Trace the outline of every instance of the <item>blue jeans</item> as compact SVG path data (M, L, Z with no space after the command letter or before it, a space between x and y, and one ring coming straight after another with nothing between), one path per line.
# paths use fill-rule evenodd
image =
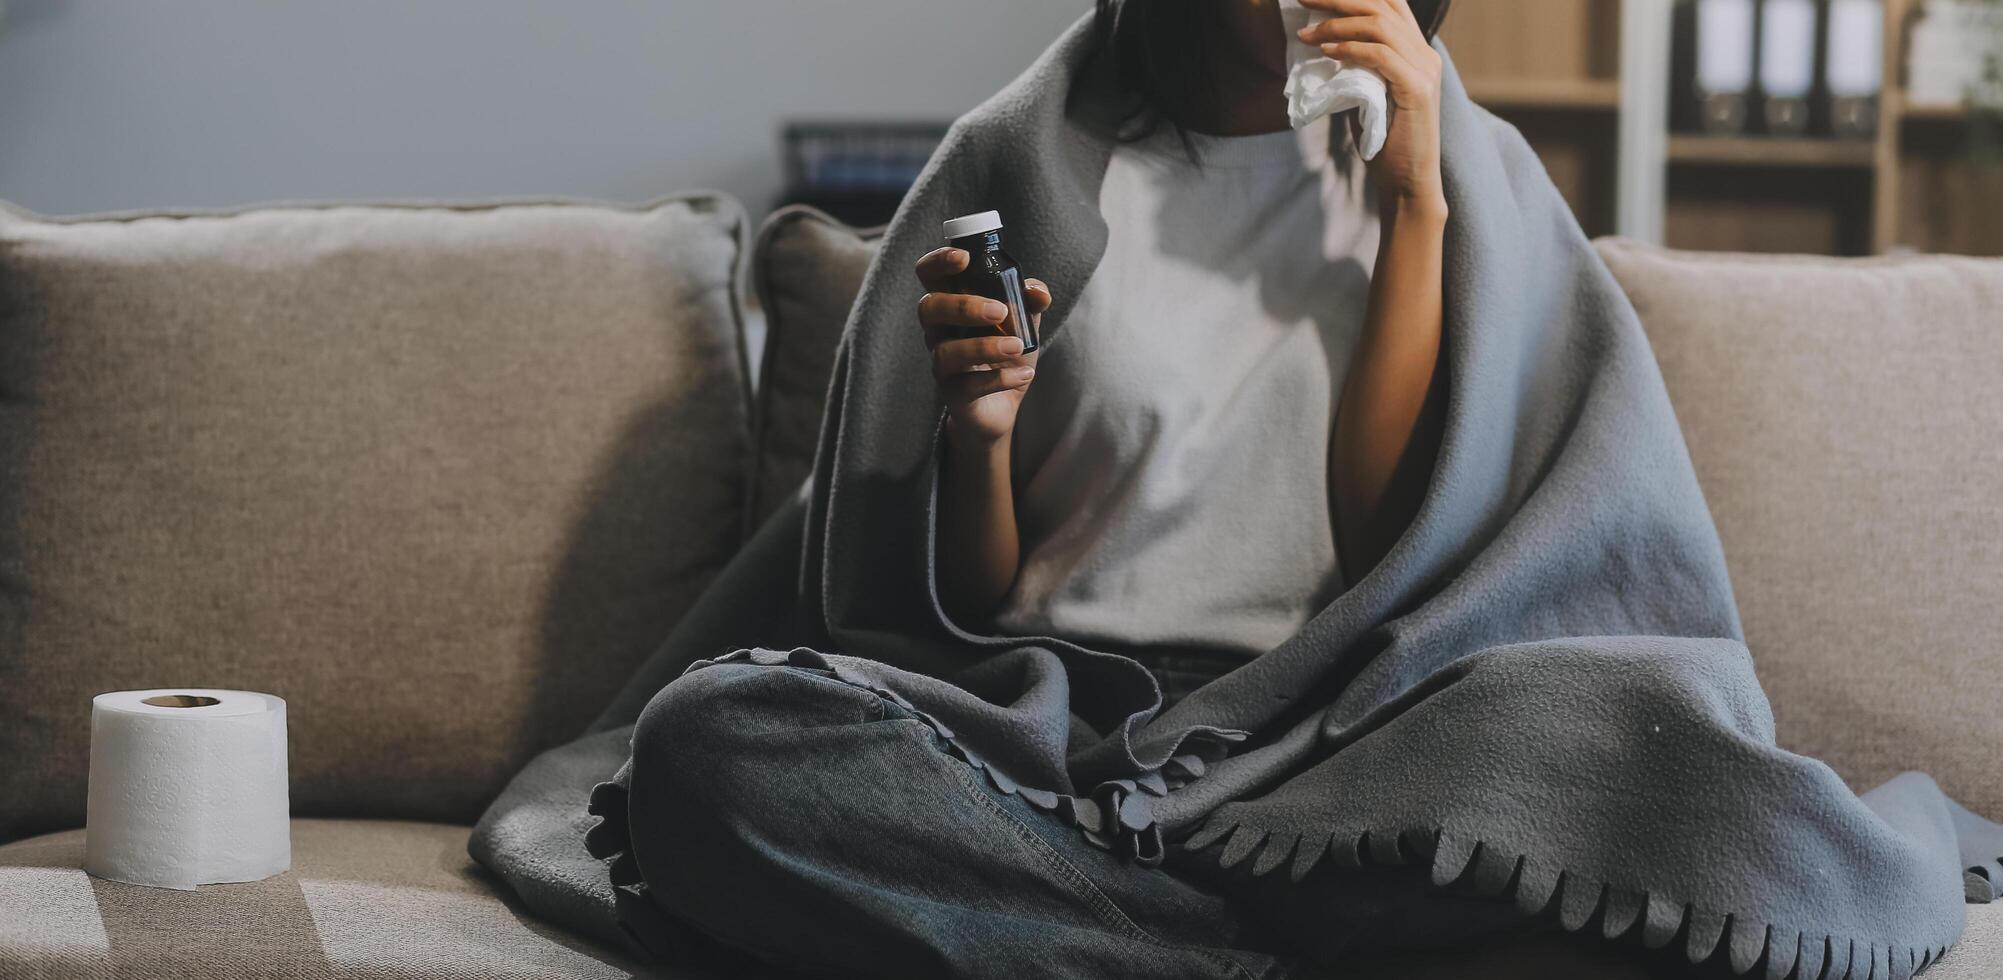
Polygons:
M1430 901L1423 873L1383 868L1276 891L1277 881L1233 882L1210 855L1181 855L1156 868L1130 863L1092 845L1074 828L987 783L914 714L869 691L807 668L724 663L694 670L661 690L636 725L628 810L632 852L653 901L672 917L760 961L809 975L892 977L1156 977L1255 980L1293 975L1298 950L1331 960ZM1311 907L1288 906L1286 895L1311 895Z

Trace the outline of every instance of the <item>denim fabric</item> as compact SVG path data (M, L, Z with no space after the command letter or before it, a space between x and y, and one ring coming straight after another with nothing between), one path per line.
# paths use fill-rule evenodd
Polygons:
M655 903L714 939L775 965L810 975L905 977L1083 977L1274 978L1289 975L1226 898L1172 871L1129 864L1090 844L1073 828L992 787L911 713L871 692L810 669L725 663L697 669L662 689L636 726L629 812L633 854Z
M1133 864L1089 843L1076 828L991 785L912 712L869 690L806 667L720 663L693 670L659 691L635 726L628 812L629 846L651 899L667 917L625 923L636 932L675 930L676 936L641 937L650 950L685 945L687 925L736 953L807 975L994 978L1131 976L1249 980L1304 976L1311 967L1383 950L1462 943L1528 925L1509 904L1433 888L1422 867L1319 868L1298 884L1220 867L1214 848L1192 853L1176 848L1160 868ZM693 958L718 963L714 949Z

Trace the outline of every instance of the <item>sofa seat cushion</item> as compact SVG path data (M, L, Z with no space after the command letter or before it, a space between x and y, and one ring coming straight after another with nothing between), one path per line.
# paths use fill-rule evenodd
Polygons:
M1967 920L1962 939L1946 956L1922 974L1925 980L1992 980L2003 975L2003 903L1966 906Z
M351 978L471 980L657 977L663 980L703 980L710 973L642 967L622 953L535 921L465 855L468 827L387 821L294 820L292 871L256 883L205 886L190 892L140 887L88 877L81 871L84 831L65 831L0 846L0 976L58 980L110 976L277 976L292 980ZM1477 975L1498 978L1593 978L1681 976L1673 961L1581 945L1560 936L1542 936L1495 949L1375 958L1352 964L1356 977L1413 980ZM1970 907L1962 944L1926 973L1927 980L1986 980L2003 975L2003 903ZM1480 973L1471 973L1470 955L1479 959Z
M287 699L295 813L470 823L530 756L575 736L667 632L738 545L751 433L736 294L746 219L732 200L695 194L628 208L563 202L436 206L282 206L227 212L46 219L0 206L0 761L0 840L83 824L91 695L110 690L184 686L252 689Z
M1599 249L1634 304L1656 354L1722 542L1757 672L1771 699L1782 745L1825 761L1860 790L1909 768L1930 772L1948 793L1985 817L2003 820L2003 710L2003 411L2003 260L1935 256L1853 259L1678 252L1614 240Z
M81 871L84 831L64 831L0 847L0 975L48 978L119 976L278 976L293 980L323 978L626 978L640 971L626 955L534 921L466 857L467 826L382 821L294 820L292 870L262 881L180 891L142 887L92 878Z

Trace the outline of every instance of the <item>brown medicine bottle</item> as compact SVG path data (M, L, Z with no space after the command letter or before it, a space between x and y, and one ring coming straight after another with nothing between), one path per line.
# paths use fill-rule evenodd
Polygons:
M968 251L970 259L968 268L956 277L955 286L958 291L1000 301L1008 307L1007 317L999 326L999 332L1016 336L1022 341L1024 354L1038 349L1037 331L1026 311L1022 273L1017 263L1003 247L1001 218L997 211L986 211L944 221L944 235L951 246Z

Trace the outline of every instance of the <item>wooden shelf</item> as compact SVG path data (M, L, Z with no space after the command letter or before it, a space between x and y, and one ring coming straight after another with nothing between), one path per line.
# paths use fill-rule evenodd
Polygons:
M1921 105L1905 104L1897 107L1898 114L1903 120L1949 122L1965 122L1972 113L1969 106L1958 104L1931 104Z
M1690 37L1695 6L1679 0L1629 4L1614 0L1510 0L1456 5L1443 33L1470 97L1517 127L1589 234L1616 232L1622 147L1636 147L1650 159L1632 163L1645 185L1661 181L1663 236L1672 245L1703 249L1865 254L1910 247L1925 251L2003 255L2003 171L1978 160L1979 138L1971 122L1992 109L1954 105L1909 105L1901 88L1908 37L1920 0L1885 0L1879 74L1883 81L1874 130L1868 138L1716 136L1693 132L1646 133L1637 143L1623 138L1622 18L1651 5L1649 33L1658 34L1653 16L1668 7L1672 26L1663 64L1645 70L1666 70L1672 90L1694 69ZM1695 116L1687 91L1675 91L1672 97L1678 116ZM1643 107L1648 125L1660 124L1653 107ZM1662 173L1652 173L1658 151L1667 163ZM1653 79L1636 77L1633 82L1653 91Z
M1530 78L1486 77L1466 79L1465 84L1472 99L1483 106L1494 108L1612 111L1619 107L1620 87L1618 79L1576 78Z
M1869 169L1875 166L1875 142L1826 138L1788 138L1673 135L1668 140L1667 155L1671 163L1772 167Z

